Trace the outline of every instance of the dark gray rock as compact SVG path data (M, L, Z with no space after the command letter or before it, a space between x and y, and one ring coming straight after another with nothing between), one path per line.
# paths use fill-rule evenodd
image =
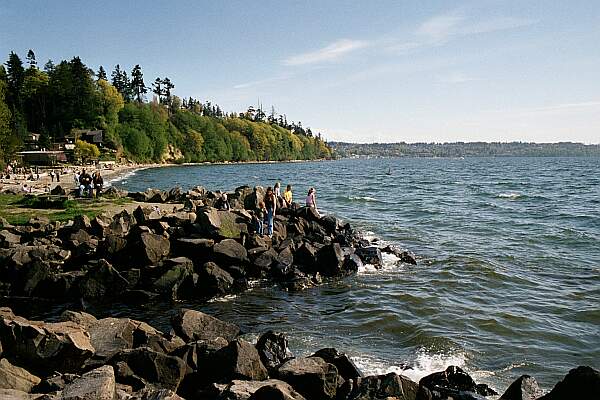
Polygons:
M256 347L263 365L271 372L276 370L279 366L288 360L293 358L293 355L289 349L287 337L282 333L269 330L260 336L257 342Z
M215 259L219 265L229 266L230 265L246 265L249 261L247 251L241 244L233 239L226 239L214 245L213 250Z
M346 271L353 272L357 272L358 270L364 266L362 261L358 255L354 254L350 254L345 257L343 265L343 269Z
M103 366L86 373L66 386L62 392L60 399L63 400L115 400L116 386L114 370L111 366Z
M569 371L563 380L557 383L549 393L538 400L556 400L579 399L596 399L600 398L600 371L588 366L580 366Z
M485 385L477 385L473 379L464 371L460 368L455 366L449 366L445 371L437 372L422 378L418 386L427 388L433 395L433 399L444 398L451 395L456 397L460 392L462 396L470 396L469 392L477 395L488 396L486 395L498 394Z
M392 373L384 375L370 376L346 381L339 391L347 391L347 400L354 400L386 399L390 398L401 400L416 400L419 388L418 384L403 376Z
M226 346L214 353L211 359L211 363L212 367L217 374L214 378L222 382L228 382L234 379L253 380L264 380L268 378L268 373L261 361L257 350L252 344L239 338L232 341Z
M301 394L308 399L313 399L317 400L326 399L335 399L338 385L338 372L335 366L326 362L323 359L316 357L292 359L286 362L277 371L278 378L288 383Z
M500 398L500 400L534 400L538 398L542 395L542 392L538 385L537 381L532 377L528 375L523 375L512 383Z
M375 246L371 246L367 247L363 247L356 249L355 254L360 257L364 264L370 264L376 267L379 267L383 265L383 261L382 257L381 250Z
M306 400L303 396L297 392L288 384L282 381L271 379L272 380L262 381L262 385L253 393L250 395L249 400Z
M91 267L79 283L79 291L82 297L90 299L95 299L118 296L129 286L129 282L115 269L107 261L102 259Z
M319 271L325 276L333 277L338 275L342 273L343 271L344 256L340 246L337 242L329 245L325 246L318 251L317 256L317 264Z
M222 269L216 264L212 262L208 262L198 271L199 279L198 278L197 288L200 296L212 297L215 296L221 296L231 292L234 282L233 277L226 271Z
M137 252L135 260L146 265L154 265L169 254L170 250L170 243L168 239L163 236L147 232L142 232L134 248Z
M13 247L21 243L21 236L13 234L7 230L1 230L0 233L0 247L8 248L9 247Z
M344 380L355 379L363 376L362 373L350 358L345 354L340 352L334 348L324 348L315 353L310 357L317 357L321 358L327 362L336 366L339 374Z
M240 331L239 327L231 323L225 322L211 316L198 311L186 309L181 309L171 320L172 325L177 335L184 339L186 342L200 340L205 340L209 341L219 337L221 337L229 341L234 339L238 335Z

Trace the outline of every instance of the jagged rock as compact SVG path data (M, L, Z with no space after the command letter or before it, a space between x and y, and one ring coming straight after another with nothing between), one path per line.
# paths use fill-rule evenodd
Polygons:
M202 340L190 342L173 350L169 354L180 358L186 362L188 368L188 372L197 371L203 366L210 369L211 367L207 361L209 356L215 353L215 352L228 345L228 341L221 337L217 337L209 341Z
M137 223L140 224L146 225L154 220L158 220L162 218L160 211L152 207L144 206L139 205L134 211L133 215Z
M120 189L114 186L110 186L105 190L103 192L103 196L109 197L120 198L128 197L128 193L126 190Z
M198 260L207 261L211 257L214 244L214 239L198 238L178 238L173 245L173 253L179 255L189 257Z
M168 255L170 251L170 241L163 236L147 232L141 233L138 241L136 247L139 250L138 253L139 258L136 258L136 260L145 264L146 265L150 265L157 264L162 259Z
M83 298L101 298L114 296L118 296L129 286L129 282L109 263L106 260L102 259L92 266L81 280L79 284L79 291Z
M82 326L89 331L90 327L94 325L98 320L92 315L82 311L77 311L65 310L61 315L61 320L66 322L67 321L71 321L77 324Z
M252 344L239 338L232 341L226 346L216 352L210 357L212 367L217 374L214 378L219 380L227 382L233 379L254 380L264 380L268 378L268 373L261 361L257 350Z
M193 283L191 290L185 290L185 283L188 278L193 279L193 263L188 258L182 257L176 257L178 258L169 259L165 261L163 268L167 270L158 278L152 284L153 288L158 292L168 296L172 299L177 299L182 295L186 298L190 291L193 291Z
M334 234L340 228L341 224L341 223L338 219L331 215L327 215L322 217L319 222L325 228L326 232L330 234Z
M477 385L471 376L470 376L460 368L455 366L450 366L444 371L434 373L422 378L419 382L419 387L425 387L432 393L437 392L441 394L441 397L449 395L455 395L460 392L472 392L472 393L486 396L496 393L485 385Z
M273 265L276 261L278 254L274 249L270 248L261 252L256 256L252 262L252 267L253 275L259 277L263 275L270 270ZM252 249L248 252L249 254L254 250L253 253L257 255L257 250Z
M5 389L14 389L29 393L33 387L40 383L40 378L30 373L26 370L17 366L13 365L6 359L0 359L0 388Z
M1 231L0 232L0 246L6 248L18 245L21 241L21 236L13 234L7 230L3 230Z
M109 230L113 235L123 236L127 234L132 226L135 224L135 218L126 210L122 210L121 212L113 216L113 220L109 226Z
M68 374L56 373L45 379L43 379L39 385L33 389L37 392L42 393L57 392L61 392L65 387L67 385L71 383L76 379L80 378L80 376L76 374Z
M163 218L168 224L169 226L176 227L184 227L194 223L197 217L195 213L183 211L166 214Z
M286 362L277 371L278 378L290 384L296 390L308 399L334 399L337 393L338 379L338 372L335 366L326 362L323 359L316 357L292 359Z
M234 283L233 277L226 271L222 269L216 264L212 262L208 262L198 271L199 277L197 287L198 291L204 296L210 297L224 295L230 292Z
M265 189L260 186L256 186L251 193L247 194L244 198L243 202L245 210L255 210L258 206L259 202L261 202L264 198L265 193Z
M337 369L340 376L346 380L358 378L363 376L362 372L358 368L350 358L345 354L340 352L334 348L324 348L314 353L311 357L319 357L331 364L335 365Z
M91 223L90 219L87 215L83 214L82 214L75 216L73 220L73 229L76 230L87 230L91 228Z
M343 269L346 271L356 272L357 271L364 266L362 260L355 254L350 254L345 257L345 259L343 265Z
M126 249L128 241L124 237L117 235L111 234L107 234L102 242L99 247L99 252L108 258L109 260L117 262L125 258Z
M229 211L219 210L218 214L220 222L220 225L216 232L217 235L221 238L240 239L241 235L248 234L248 228L246 224L245 218L237 213Z
M132 192L127 194L127 196L139 202L158 203L164 203L167 199L168 193L158 189L148 189L143 192Z
M196 222L198 225L201 232L211 235L214 235L219 229L221 225L220 215L217 209L212 207L205 207L197 212Z
M556 400L579 399L596 399L600 398L600 371L588 366L580 366L570 370L563 380L557 383L550 392L537 400Z
M144 388L144 389L140 391L135 393L135 395L129 400L185 400L172 391L167 389Z
M383 261L380 249L374 246L364 247L356 249L355 254L360 257L364 264L369 264L373 265L376 267L383 266Z
M147 347L123 350L110 361L116 366L118 381L127 384L134 378L135 385L139 380L130 376L131 372L137 377L146 382L155 384L160 387L176 391L185 374L186 366L183 360L177 357L167 355L153 350ZM120 371L123 367L126 371Z
M47 399L44 395L40 394L31 394L21 391L13 389L0 389L0 399L5 400L38 400L36 399L45 400L55 400L51 398Z
M86 373L66 386L62 392L61 400L115 400L116 385L113 367L109 366L103 366Z
M536 379L528 375L522 375L510 385L504 393L499 400L534 400L538 398L542 395L542 392L538 385Z
M288 341L285 335L282 333L269 330L260 336L257 342L256 347L263 365L270 371L276 370L281 364L294 357L288 347Z
M247 250L238 242L232 239L226 239L214 245L213 250L215 259L219 265L242 265L248 263L249 261L247 254Z
M410 400L416 400L419 388L418 384L403 376L393 373L389 373L385 375L370 376L362 378L360 377L353 380L348 380L339 390L348 392L346 399L351 400L389 399Z
M133 335L136 325L133 320L126 318L104 318L99 320L88 328L92 344L96 350L95 358L103 360L107 360L123 350L133 348Z
M159 295L156 293L145 290L139 289L135 289L133 290L128 290L124 292L121 298L122 301L127 304L137 305L148 304L156 299Z
M182 309L173 317L171 321L176 334L186 341L204 340L209 341L221 337L229 341L234 339L240 332L239 327L231 323L225 322L211 316L198 311L186 309Z
M85 362L94 354L95 350L91 343L89 335L82 327L72 322L48 323L27 320L17 316L13 318L3 317L0 321L0 339L3 345L4 356L16 361L23 365L27 365L31 372L39 371L43 372L54 371L69 372L78 371Z
M50 194L56 196L67 196L68 193L67 192L61 185L58 185L56 186L50 190Z
M285 382L277 380L269 380L263 381L265 384L255 391L249 398L249 400L306 400L303 396L294 390L290 385Z
M296 217L304 219L309 222L319 222L321 217L320 216L315 208L311 207L300 207L296 212Z
M318 249L308 242L304 242L298 249L294 255L294 259L296 263L304 267L309 271L316 271L317 257L316 259Z
M337 242L329 245L325 246L318 251L317 256L317 264L321 273L325 276L334 276L339 275L343 271L342 267L344 262L344 256L340 246Z
M133 322L137 324L133 334L133 348L146 347L158 352L168 354L185 345L185 342L180 338L176 336L166 335L146 323L138 321Z

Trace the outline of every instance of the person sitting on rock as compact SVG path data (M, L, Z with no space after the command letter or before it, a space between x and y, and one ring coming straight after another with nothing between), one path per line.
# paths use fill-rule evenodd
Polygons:
M267 235L272 238L273 232L273 222L276 210L277 199L276 198L272 188L268 186L265 196L264 202L267 214Z
M103 178L101 175L100 171L97 171L93 179L94 188L96 197L100 196L101 195L104 183Z
M230 206L227 195L226 193L223 193L221 197L215 202L215 208L216 208L220 210L225 210L229 211L231 207Z
M79 196L83 198L84 191L88 191L87 192L88 197L92 197L92 189L93 191L92 182L92 177L83 169L81 174L79 177L79 184L80 182L79 191Z
M283 197L286 207L291 207L293 202L293 199L292 186L288 184L283 195Z

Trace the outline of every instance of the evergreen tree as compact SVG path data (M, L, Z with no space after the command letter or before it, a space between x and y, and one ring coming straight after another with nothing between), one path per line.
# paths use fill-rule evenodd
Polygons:
M30 68L37 68L37 63L35 55L35 53L30 49L27 54L27 58L26 56L29 66L30 64Z
M44 66L44 71L47 73L49 73L53 71L55 67L55 66L52 60L50 59L49 59Z
M166 105L171 103L171 90L175 87L174 85L168 77L166 77L162 80L163 93L164 93Z
M25 72L22 61L16 53L11 52L8 60L6 64L7 84L7 90L6 101L12 113L11 128L18 138L22 139L25 135L27 131L23 115L23 106L21 93L25 76Z
M96 75L97 76L97 80L103 80L108 81L106 72L103 67L104 66L100 66L98 71Z
M138 103L142 103L144 99L144 95L148 92L143 79L143 74L141 68L138 63L133 69L131 73L132 78L131 83L131 87Z
M159 104L160 103L162 98L163 92L162 85L162 81L161 79L157 77L152 85L153 89L153 93L158 97Z

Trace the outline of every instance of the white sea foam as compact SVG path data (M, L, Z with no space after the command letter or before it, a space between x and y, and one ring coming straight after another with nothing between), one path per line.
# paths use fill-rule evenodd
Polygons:
M126 183L128 178L129 178L135 175L137 171L136 170L132 170L132 171L127 172L124 174L118 176L113 179L109 180L105 185L105 187L113 186L111 185L118 182Z
M352 201L374 202L381 201L373 197L367 196L349 196L348 199Z
M467 356L463 353L443 354L432 354L424 350L420 350L412 361L407 359L407 365L393 365L369 355L359 355L351 357L354 362L365 375L371 375L386 374L392 372L406 376L417 383L422 378L434 372L441 371L452 365L464 368Z
M515 199L522 197L522 195L518 193L512 192L508 192L510 193L501 193L497 196L500 198Z
M207 301L210 303L215 302L228 302L233 300L238 297L236 296L238 295L231 294L229 295L227 295L220 297L213 298Z

